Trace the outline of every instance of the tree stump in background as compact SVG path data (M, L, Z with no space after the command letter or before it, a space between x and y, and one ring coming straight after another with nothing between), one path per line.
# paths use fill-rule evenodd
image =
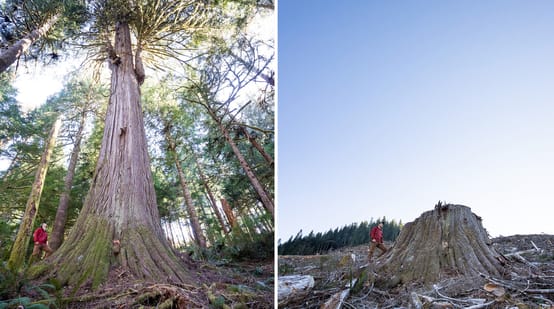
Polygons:
M403 228L393 248L381 260L380 272L391 279L387 285L394 285L412 282L431 284L448 277L457 276L477 276L481 273L496 277L501 277L504 270L502 257L491 247L491 242L486 231L482 226L481 218L474 214L469 207L449 204L437 204L435 209L424 213L414 221L406 224Z

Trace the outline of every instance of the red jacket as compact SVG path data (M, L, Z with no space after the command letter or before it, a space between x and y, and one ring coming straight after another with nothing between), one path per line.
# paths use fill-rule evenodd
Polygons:
M376 226L372 228L370 234L371 240L375 239L377 243L383 243L383 238L382 229L381 229L377 226Z
M46 231L41 228L43 227L40 227L36 229L33 235L34 240L35 244L37 242L41 244L45 244L47 243L48 235Z

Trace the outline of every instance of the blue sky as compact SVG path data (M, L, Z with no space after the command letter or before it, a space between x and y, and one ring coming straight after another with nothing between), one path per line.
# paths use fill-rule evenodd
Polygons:
M492 236L546 232L554 235L554 224L551 210L554 205L554 1L375 1L281 0L278 4L279 83L278 88L278 237L284 241L302 229L304 235L374 218L384 217L409 222L434 206L438 200L466 205L483 218L483 224Z

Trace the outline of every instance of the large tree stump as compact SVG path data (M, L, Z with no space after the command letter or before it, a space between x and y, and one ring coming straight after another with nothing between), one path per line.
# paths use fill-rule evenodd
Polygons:
M503 274L503 262L500 256L492 247L488 235L481 222L481 218L474 214L469 207L449 204L443 205L439 203L434 210L423 213L420 217L404 226L393 248L382 258L381 271L391 277L390 283L399 284L417 281L424 284L432 284L444 278L457 275L468 276L477 276L481 273L497 277Z

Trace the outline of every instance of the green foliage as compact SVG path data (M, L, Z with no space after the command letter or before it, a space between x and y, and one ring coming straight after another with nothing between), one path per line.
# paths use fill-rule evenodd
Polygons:
M400 232L402 225L394 220L388 221L384 218L376 221L371 220L369 223L365 221L359 224L355 223L345 226L340 229L336 228L325 233L320 232L316 234L312 232L305 236L302 236L302 230L293 238L293 237L278 246L278 255L310 255L318 253L322 253L348 246L355 246L369 243L369 236L371 228L379 222L385 222L383 229L383 238L387 241L394 241Z
M9 36L9 42L1 42L6 45L10 45L22 38L30 32L41 27L53 16L59 16L57 21L48 32L31 45L26 52L26 57L21 57L22 61L34 60L32 61L40 60L45 64L53 63L62 58L61 54L67 47L69 41L81 33L80 29L88 18L86 12L86 5L84 1L78 0L25 1L15 0L7 0L2 5L2 10L10 19L10 29L14 27Z
M3 218L0 218L0 260L7 260L9 256L11 248L13 244L15 232L17 227L15 224L9 222ZM1 282L0 285L1 287Z
M27 278L23 273L12 272L2 264L0 266L0 300L0 308L15 308L19 305L22 305L26 308L33 308L37 309L48 308L58 308L61 301L61 287L50 282L37 284L30 281Z
M274 252L274 232L268 232L257 235L253 238L249 235L237 229L234 229L231 234L225 239L224 243L217 247L221 248L221 257L237 261L243 261L248 260L252 261L261 260L265 260L273 258Z

